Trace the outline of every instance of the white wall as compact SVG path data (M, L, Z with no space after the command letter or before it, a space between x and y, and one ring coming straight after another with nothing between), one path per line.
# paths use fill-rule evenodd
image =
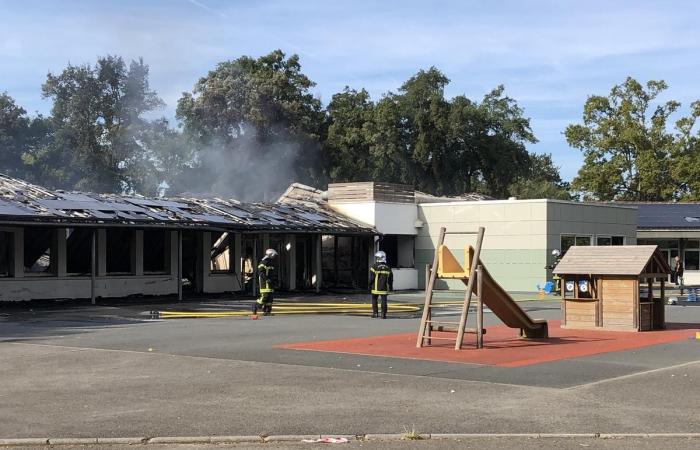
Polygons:
M2 228L14 233L15 245L14 265L15 269L15 276L10 278L0 278L0 301L15 301L68 298L81 299L91 297L91 278L87 276L66 276L65 271L66 252L65 233L57 233L65 242L59 240L55 256L58 269L58 276L34 276L23 273L23 228ZM135 234L135 246L133 254L135 275L127 275L107 276L106 271L106 262L105 229L99 229L97 236L97 275L95 283L95 293L97 297L123 297L133 295L170 295L178 293L177 267L178 259L178 240L176 231L170 231L170 263L166 274L143 275L143 233L137 230ZM205 262L202 287L203 293L215 293L236 291L241 290L241 284L237 273L211 274L209 263L211 233L205 232L202 237L203 245L200 249ZM240 236L236 236L233 247L234 270L240 258Z
M397 291L401 290L418 289L418 279L417 270L414 268L403 268L401 269L392 269L393 277L393 289Z
M418 234L415 226L417 218L417 205L412 203L365 202L349 203L338 202L328 204L335 210L349 217L375 227L381 234L414 235Z

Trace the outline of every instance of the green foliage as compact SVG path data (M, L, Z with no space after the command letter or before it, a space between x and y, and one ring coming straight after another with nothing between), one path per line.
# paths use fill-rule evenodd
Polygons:
M649 81L644 85L628 77L623 84L614 86L608 96L591 96L584 105L583 124L572 124L567 127L565 133L570 145L581 150L584 155L584 164L572 184L573 189L584 192L585 198L605 200L665 201L681 196L696 197L699 193L692 181L693 174L697 174L697 135L693 136L692 130L700 108L694 103L692 115L676 122L676 132L669 130L668 120L681 107L678 101L655 102L656 98L669 86L663 81Z
M563 182L557 168L552 161L551 154L530 154L526 173L509 186L509 194L520 199L540 199L544 198L549 199L572 200L569 183Z
M191 173L191 189L202 190L197 181L203 172L222 181L221 188L225 187L222 178L236 174L254 183L266 180L266 190L270 185L290 182L289 176L302 182L317 183L321 182L320 142L324 121L324 116L320 101L311 94L310 90L315 84L302 72L297 54L287 58L280 49L256 59L245 56L235 60L223 62L198 81L191 93L184 93L177 105L177 118L182 121L187 139L196 145L196 162ZM236 160L244 161L235 173L219 173L219 166L225 165L236 166ZM271 188L278 193L286 186L276 185Z
M372 160L370 154L371 125L373 121L374 107L366 90L355 91L346 86L343 92L334 95L326 110L327 118L327 134L324 144L324 164L329 170L328 176L332 181L341 182L370 179L373 169Z
M188 192L230 195L245 200L273 199L293 180L321 186L327 181L386 181L408 184L435 195L455 195L475 191L495 196L548 197L565 198L567 189L548 155L529 155L525 144L537 142L523 111L500 85L477 102L461 95L448 100L443 93L450 80L435 67L419 71L394 92L389 92L374 102L365 89L355 90L348 87L333 96L325 109L311 91L315 83L302 72L298 56L276 51L258 58L245 56L220 63L179 99L176 109L180 128L173 128L165 119L147 120L145 114L163 105L148 83L148 67L141 59L128 66L117 56L99 58L96 65L67 66L60 74L49 74L42 88L44 96L52 101L51 116L31 118L6 95L0 96L0 163L3 171L56 188L166 195ZM687 135L684 148L676 151L688 160L698 151L695 137Z
M57 75L49 74L42 88L44 97L49 98L53 101L50 121L51 139L25 154L24 160L44 184L52 187L88 190L100 192L130 192L155 193L158 183L153 177L153 159L148 148L143 144L145 138L151 131L151 124L141 116L163 104L148 83L148 67L141 60L132 62L128 68L120 57L110 56L98 59L97 65L69 66Z

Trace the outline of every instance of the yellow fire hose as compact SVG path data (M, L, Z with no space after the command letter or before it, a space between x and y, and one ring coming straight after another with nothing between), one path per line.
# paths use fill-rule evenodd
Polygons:
M273 314L278 315L309 314L368 314L372 312L371 304L367 303L308 303L286 302L275 302L273 305ZM158 311L159 317L164 319L187 318L214 318L237 317L247 317L252 315L251 311L243 310L209 310L207 311ZM415 313L421 311L423 304L392 303L389 308L391 313ZM456 305L461 305L462 301L448 301L436 303L445 306Z

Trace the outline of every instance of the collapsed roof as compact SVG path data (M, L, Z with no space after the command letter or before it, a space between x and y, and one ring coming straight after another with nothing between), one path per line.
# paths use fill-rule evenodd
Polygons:
M172 228L213 228L226 230L284 232L307 232L341 234L376 234L375 230L362 223L343 216L322 203L311 201L288 201L271 204L261 203L242 203L232 199L210 198L173 198L169 199L51 190L0 174L0 224L47 224L83 226L97 225L104 226L156 226Z

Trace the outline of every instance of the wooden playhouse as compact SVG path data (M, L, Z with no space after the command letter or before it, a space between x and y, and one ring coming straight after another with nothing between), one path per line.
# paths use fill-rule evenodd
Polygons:
M562 328L585 329L597 328L613 330L644 331L664 328L665 282L670 271L668 264L656 245L642 245L638 246L574 246L569 249L552 272L561 277L562 313Z

